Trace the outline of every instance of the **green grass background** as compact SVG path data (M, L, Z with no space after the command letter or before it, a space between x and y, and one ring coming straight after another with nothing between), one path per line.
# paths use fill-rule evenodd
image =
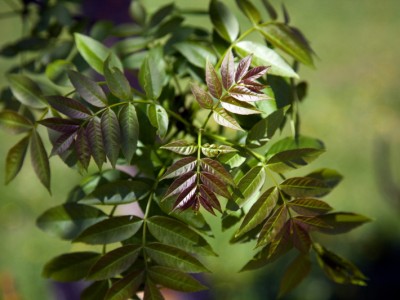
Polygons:
M333 239L323 238L330 248L356 260L370 243L382 239L399 241L399 211L392 206L378 184L378 175L375 166L381 159L375 152L382 138L390 144L391 171L395 181L400 185L399 163L400 135L400 86L398 82L400 75L400 42L399 38L400 20L398 16L400 2L396 0L375 1L319 0L292 1L284 1L290 13L292 22L304 32L318 56L315 69L301 67L300 76L310 84L308 97L301 107L303 134L320 138L324 141L328 150L320 159L311 165L312 169L324 166L336 169L344 175L344 180L327 199L337 210L354 211L373 218L374 222L343 236L337 236ZM60 241L40 231L35 225L35 218L49 207L59 204L64 200L69 189L79 180L79 176L52 157L51 162L53 196L49 195L39 183L28 163L17 178L9 186L0 185L0 274L10 274L15 280L16 286L23 299L52 299L47 282L40 275L42 265L52 257L71 248L69 243ZM220 287L234 291L237 284L243 287L254 279L253 275L232 275L249 255L250 246L227 247L227 241L222 239L215 246L225 254L210 263L219 276L216 280ZM314 277L301 285L298 294L308 299L326 299L330 287L323 280ZM2 18L0 22L0 44L13 41L23 31L18 18ZM4 170L4 161L7 151L19 139L0 131L0 170ZM0 87L6 84L3 73L14 62L0 57ZM208 2L204 0L192 1L175 1L177 5L205 8ZM254 292L246 290L242 293L237 292L232 299L257 298ZM170 1L146 0L146 4L151 11L156 6ZM0 12L10 11L5 1L0 1ZM205 24L206 20L194 17L193 22ZM234 0L223 1L234 8ZM248 25L247 21L240 15L241 24ZM4 173L0 172L0 182L4 182ZM272 267L268 267L269 272L275 272ZM224 276L231 280L223 280Z

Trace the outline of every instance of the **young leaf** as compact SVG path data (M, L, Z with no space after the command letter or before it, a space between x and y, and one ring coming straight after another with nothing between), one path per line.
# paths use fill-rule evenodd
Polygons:
M191 90L195 98L201 107L205 109L211 109L213 106L213 100L211 96L206 92L195 84L191 84Z
M235 69L234 58L231 50L229 50L226 54L223 61L221 65L220 74L221 72L222 83L225 89L228 90L233 85L235 78Z
M196 253L204 255L211 255L216 256L215 252L204 238L184 223L180 221L168 217L158 216L153 216L147 220L147 225L150 232L157 240L164 244L177 247L187 251L191 253Z
M6 160L5 173L5 183L7 184L13 180L19 172L23 164L26 154L29 143L29 136L28 136L26 137L25 137L21 140L9 150L7 156Z
M235 74L235 81L236 83L241 81L243 77L247 72L248 68L250 67L253 56L254 55L250 53L249 55L240 60Z
M310 249L312 241L308 232L302 225L303 225L291 219L291 220L287 222L291 224L291 229L293 244L300 252L304 253L308 253Z
M101 126L100 121L96 118L92 118L89 122L86 128L86 133L88 141L90 148L90 152L92 155L99 169L101 169L103 164L106 160L106 156L104 150L103 140Z
M348 232L354 229L363 224L371 221L371 219L359 214L344 212L339 212L335 213L331 213L319 216L319 219L329 226L328 228L322 228L318 230L323 233L332 234L340 234Z
M293 57L297 60L307 65L313 66L312 51L307 43L299 36L297 31L293 30L290 26L280 23L273 23L269 22L262 26L262 30L260 31L269 42L276 47L281 49Z
M193 210L198 211L199 207L199 202L196 195L197 189L197 184L193 183L180 193L176 200L174 204L174 210L180 210L182 211L192 207Z
M32 80L28 77L24 75L20 74L10 74L6 76L10 86L11 90L16 99L24 105L33 108L40 109L46 107L46 104L42 96L42 92L39 86Z
M46 99L51 106L59 112L73 119L86 119L90 117L91 116L91 112L82 104L76 100L70 98L59 96L47 96Z
M217 176L211 173L207 172L201 172L200 174L200 178L201 182L213 192L226 198L230 200L231 196L224 181L222 180Z
M298 213L302 215L310 216L314 216L318 215L323 214L333 209L332 208L332 207L325 202L317 199L309 198L298 198L300 199L295 199L289 202L288 203L291 209Z
M41 182L48 190L50 193L50 169L48 157L41 138L39 134L34 129L31 134L30 143L30 148L31 162L34 170L37 176Z
M261 16L257 8L248 0L236 0L237 5L247 18L254 24L258 24L261 20Z
M232 153L232 152L236 152L239 150L236 150L236 149L226 145L220 145L210 144L206 143L201 146L201 150L204 155L208 157L215 157L221 154Z
M152 266L148 272L150 277L154 282L159 284L167 288L184 292L195 292L207 289L207 287L203 285L191 276L184 273L178 270L170 268L159 266Z
M192 64L197 67L201 68L205 68L206 62L208 60L213 64L215 64L217 60L214 51L210 48L198 42L184 41L186 42L181 42L174 45L174 48L179 52Z
M163 59L163 55L162 51L160 47L156 48L153 48L144 59L139 72L139 80L141 85L144 89L148 98L154 100L158 99L161 94L165 79L166 75L165 70L165 63Z
M317 216L297 216L293 218L292 217L293 222L300 225L300 226L309 231L316 229L318 230L328 228L332 228L331 226L326 223Z
M91 154L90 147L86 133L86 132L85 128L81 127L77 132L75 145L75 149L77 156L78 160L83 168L84 168L86 171L89 165Z
M177 161L171 166L167 169L165 173L162 177L161 180L168 178L171 178L179 176L193 170L196 164L196 158L194 157L187 157Z
M222 85L214 68L210 61L207 61L206 66L206 81L209 91L211 95L218 99L221 97L222 93Z
M209 12L211 20L215 29L222 38L229 42L233 42L237 37L239 33L239 24L236 18L226 5L221 1L215 0L211 0L209 8Z
M314 248L317 254L317 259L320 266L328 277L335 282L341 284L351 284L356 285L365 286L367 278L355 265L334 253L328 250L322 246L318 244L314 244Z
M33 125L31 121L22 115L21 115L16 112L9 110L4 110L0 112L0 127L6 130L11 133L16 134L17 134L29 131L33 128Z
M298 285L300 284L309 273L311 269L311 262L308 255L303 254L299 254L296 258L288 267L285 272L283 276L280 284L278 298L282 297L294 289Z
M68 119L56 118L49 118L38 121L38 123L44 126L59 132L66 133L71 133L77 130L80 126L78 122L73 120Z
M235 237L241 236L254 228L263 222L270 214L275 207L277 202L279 198L279 190L273 187L264 192L253 205L245 216L245 217L238 231L235 235Z
M81 242L94 245L101 244L108 244L122 241L127 239L135 234L140 228L143 222L143 219L133 216L117 216L99 222L85 229L73 242Z
M234 201L240 206L241 206L250 199L258 193L261 188L264 184L266 175L264 168L261 166L256 166L251 169L241 178L237 184L237 187L241 194L240 196L235 196Z
M121 140L120 128L118 120L116 115L114 111L110 109L105 110L101 117L101 129L105 151L108 158L111 164L114 168L119 155Z
M236 130L240 130L243 131L238 122L231 116L222 108L216 108L213 112L213 117L216 122L221 125L225 127L231 128Z
M217 209L218 211L222 213L221 205L220 204L217 197L216 196L212 190L206 185L201 184L199 187L200 196L199 199L203 207L211 213L215 215L213 208ZM228 200L229 202L229 197Z
M186 140L176 140L161 147L159 148L168 150L182 155L190 155L197 151L197 145L188 143Z
M248 88L244 86L242 86L236 85L230 89L229 94L232 97L240 101L252 102L271 99L267 94L254 92Z
M160 105L156 104L150 104L152 105L148 105L147 114L150 122L153 127L157 128L157 132L160 137L163 138L166 136L168 128L169 120L168 114L164 108Z
M331 191L331 188L326 185L323 181L311 178L305 177L294 177L286 180L280 184L280 188L287 194L291 196L300 198L307 197L321 197L327 194Z
M143 280L143 271L137 270L127 275L121 279L115 282L108 291L104 299L105 300L125 300L131 298L135 293L139 287Z
M178 269L185 272L195 273L204 272L210 272L202 263L192 256L186 252L175 247L170 246L158 243L151 243L146 245L145 250L148 255L155 261L159 264L163 266L174 268Z
M262 229L258 238L257 245L257 247L263 246L273 241L283 228L287 218L287 208L282 205L275 209L274 213L268 218Z
M103 256L92 266L87 275L87 279L92 280L103 280L108 279L120 274L129 268L131 264L135 262L139 254L141 247L136 245L127 245L115 249L107 253Z
M61 155L71 147L75 140L76 132L68 132L63 134L55 141L50 156L56 155Z
M196 173L192 171L189 171L176 179L171 185L168 189L164 196L164 200L165 199L174 195L179 194L185 190L189 187L192 186L195 181L197 177Z
M243 115L258 114L262 113L256 107L246 102L236 100L235 98L248 99L249 99L246 95L242 95L242 94L238 97L237 98L233 92L233 96L231 93L229 94L233 97L229 97L221 99L221 106L226 110L233 113Z
M75 71L68 71L68 76L72 84L75 88L81 97L88 103L96 107L103 107L108 104L107 98L104 92L100 86L96 82L89 78Z
M256 66L270 66L269 74L286 77L299 78L295 71L286 63L284 59L280 56L273 50L264 45L255 42L247 41L239 41L234 47L237 53L242 57L244 57L250 54L253 54L253 58L252 63Z
M234 186L235 184L233 180L231 175L229 173L218 161L208 158L202 158L200 162L201 164L201 168L205 171L213 174L228 184Z
M73 203L69 203L51 208L43 213L37 220L37 226L44 231L49 233L62 239L71 240L75 238L84 230L94 224L106 218L108 216L96 208L85 205Z
M132 94L130 84L122 71L114 66L110 65L111 56L109 56L104 63L104 74L106 81L111 93L121 100L130 101L132 98Z
M139 135L139 125L138 118L136 112L135 106L129 102L128 104L124 105L120 111L118 118L120 126L121 132L121 148L124 155L129 164L132 159L133 155L135 154Z
M58 281L64 282L73 281L77 281L86 277L86 275L89 269L100 256L98 253L92 252L75 252L61 255L54 258L45 265L42 274L42 276Z

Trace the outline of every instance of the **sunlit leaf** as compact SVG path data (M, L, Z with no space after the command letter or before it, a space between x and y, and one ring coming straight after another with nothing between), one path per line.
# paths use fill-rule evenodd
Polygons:
M331 188L324 183L323 181L316 179L305 177L294 177L286 180L280 184L280 188L287 194L294 197L321 197L325 195L331 191Z
M198 211L199 207L199 203L198 198L196 194L197 190L197 183L193 183L190 185L179 194L174 204L174 210L180 210L182 211L187 209L191 207L193 210Z
M237 152L238 150L229 146L225 145L220 145L210 144L206 143L201 146L201 150L204 155L208 157L215 157L221 154L231 153L233 152Z
M195 292L207 289L207 287L203 285L191 276L184 273L178 270L170 268L159 266L152 266L148 272L150 277L154 282L159 284L167 288L184 292Z
M42 274L44 277L63 282L73 281L77 281L86 277L89 269L95 262L99 258L100 254L93 252L75 252L61 255L54 258L45 265Z
M266 174L264 168L261 166L256 166L251 169L241 178L237 184L237 187L241 194L239 198L239 196L235 196L234 201L240 206L241 206L257 194L263 185L265 181Z
M195 84L191 84L191 90L197 101L202 108L207 109L211 109L213 106L213 100L211 96L206 92Z
M121 100L130 101L132 98L132 94L130 84L122 71L116 67L111 65L111 56L109 56L104 63L104 74L106 81L111 93Z
M107 157L114 168L119 155L120 146L121 142L121 136L119 123L117 117L115 113L112 109L108 109L104 111L101 117L101 129L103 140L105 150Z
M205 266L202 263L192 256L186 252L175 247L169 246L164 244L156 243L151 243L146 245L145 250L149 257L153 259L159 264L166 267L176 268L177 269L186 272L194 273L205 272L209 272Z
M58 59L56 60L51 62L46 66L45 73L46 77L51 81L57 85L64 86L70 86L70 83L68 82L67 71L73 69L75 69L75 65L72 63L66 60L62 59Z
M202 236L182 222L171 218L159 216L153 216L147 220L147 225L150 232L157 240L164 244L177 247L192 253L196 253L204 255L216 255L209 244Z
M30 148L31 162L34 170L37 176L43 185L50 191L50 169L48 157L41 138L39 134L34 130L31 135L30 142Z
M194 171L190 171L186 173L177 178L170 186L164 196L164 199L174 195L179 194L185 190L189 187L192 186L196 179L197 175Z
M194 157L186 157L177 161L171 166L167 169L165 173L162 177L162 179L171 178L179 176L188 172L192 170L196 164L196 158Z
M251 102L265 100L271 99L268 95L261 93L257 93L244 86L237 85L237 86L232 87L229 92L229 95L234 98L240 101L244 101Z
M189 143L185 140L176 140L161 147L159 148L168 150L182 155L190 155L197 151L197 145L190 143Z
M261 113L256 107L246 102L240 101L235 99L235 98L227 97L228 98L221 99L221 106L226 110L233 113L242 115L259 114ZM248 99L248 97L244 95L242 96L236 97L236 98L247 99ZM232 97L235 95L231 95Z
M106 155L104 150L103 139L100 121L96 118L92 118L89 122L86 128L86 133L88 141L90 147L90 151L99 169L101 169L101 168L103 164L106 160Z
M311 216L320 215L318 214L323 214L333 209L332 208L331 206L325 202L317 199L309 198L298 198L288 202L288 204L292 210L302 215Z
M51 208L43 213L37 220L37 224L40 229L62 239L70 240L75 238L84 230L94 224L106 218L108 216L97 208L85 205L73 203L69 203Z
M236 168L242 165L246 159L246 158L236 153L230 153L226 154L223 154L219 156L219 161L222 163L227 165L231 168Z
M234 82L235 78L235 69L234 58L231 50L229 50L226 54L223 61L222 62L220 72L221 73L222 83L225 89L227 90L231 87Z
M241 81L243 77L246 73L251 64L252 58L253 58L253 54L251 53L245 57L240 60L235 74L235 82L237 82Z
M201 172L200 175L200 179L204 185L208 187L211 191L228 199L232 197L227 189L227 186L224 181L217 176L211 173L207 172Z
M287 217L287 209L282 205L275 209L275 210L272 215L268 218L262 229L258 238L257 247L260 247L266 245L274 240L277 235L279 234L283 227L286 221Z
M260 22L261 18L261 16L257 8L248 0L236 0L236 2L240 9L245 15L253 24L257 24Z
M5 171L5 183L7 184L13 180L19 172L24 162L24 161L29 143L29 136L25 137L21 140L8 151L6 160Z
M336 213L331 213L319 216L319 219L329 226L328 228L322 228L318 231L330 234L340 234L348 232L352 230L365 223L373 221L371 219L362 215L353 213L345 212L338 212Z
M133 216L117 216L99 222L87 228L76 238L75 238L74 242L83 242L83 243L96 245L97 244L108 244L118 242L127 239L135 234L140 228L143 222L143 219Z
M89 78L75 71L70 70L68 73L69 78L71 82L77 91L80 96L88 103L94 106L99 107L103 107L108 103L107 98L104 92L100 86L96 82Z
M305 279L309 273L311 269L311 263L310 259L308 255L300 254L295 259L287 268L283 276L280 284L278 298L282 297L291 291Z
M59 112L71 118L76 119L85 119L89 118L91 114L90 110L85 106L76 100L75 99L59 96L47 96L46 99L51 106Z
M139 72L139 80L141 85L144 89L148 98L155 100L158 99L161 93L163 87L166 74L165 71L165 63L163 59L163 54L161 48L153 48L144 59Z
M115 249L107 253L103 256L92 266L87 275L87 279L92 280L102 280L111 278L123 272L129 268L131 264L135 262L139 254L141 247L136 245L127 245Z
M4 110L0 112L0 126L1 128L6 130L11 133L16 134L29 131L33 128L33 125L31 121L22 115L21 115L16 112L9 110Z
M236 130L240 130L243 131L238 122L231 116L222 108L216 108L213 112L213 117L216 122L221 125L225 127L231 128Z
M219 178L226 182L226 183L234 186L235 184L233 180L231 175L229 173L218 161L208 158L202 158L200 162L201 164L201 168L206 171L215 175Z
M343 178L343 176L336 171L331 169L324 168L312 172L312 173L307 174L306 177L309 177L321 180L325 182L329 187L333 188L338 185Z
M209 11L210 17L214 27L220 36L229 42L233 42L237 37L239 33L239 24L235 16L225 4L221 1L215 0L210 1Z
M26 76L21 74L7 74L7 79L10 85L11 90L16 99L25 105L29 107L38 109L46 107L46 104L42 96L42 92L40 88L33 80Z
M198 42L184 41L186 42L181 42L174 45L174 48L178 50L190 63L197 67L205 69L206 61L209 60L213 64L215 64L217 60L215 53L212 49Z
M128 103L122 107L119 113L118 118L120 126L121 134L121 148L124 155L129 164L132 158L136 151L139 134L139 123L134 104Z
M168 129L169 119L168 114L164 108L160 105L156 104L150 104L152 105L148 105L147 114L150 122L152 126L153 126L158 129L157 130L158 135L162 138L164 138L167 133Z
M121 279L115 282L108 291L104 299L105 300L125 300L131 298L135 293L139 287L143 280L143 271L135 271L125 276Z
M213 66L210 61L207 61L206 66L206 81L209 91L211 95L218 99L221 97L222 93L222 85L220 80Z

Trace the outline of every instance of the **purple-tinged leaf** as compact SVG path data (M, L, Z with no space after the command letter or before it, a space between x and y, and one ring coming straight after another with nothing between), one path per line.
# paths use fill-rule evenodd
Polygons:
M231 50L229 50L226 54L223 61L221 65L220 74L221 72L222 83L225 89L227 90L231 87L234 82L235 76L235 69L234 58Z
M121 136L119 123L117 117L115 113L112 109L108 109L104 111L101 117L101 128L103 139L104 146L106 154L111 164L114 168L120 152Z
M50 169L48 157L40 135L33 129L31 136L30 142L30 146L31 162L34 170L37 176L41 182L48 190L50 193Z
M70 98L59 96L47 96L46 99L51 106L59 112L73 119L86 119L90 117L91 113L89 109L85 106L76 100Z
M90 152L94 159L99 169L101 169L103 164L106 160L106 156L104 151L103 140L100 122L97 118L92 118L94 119L91 119L86 128L86 133L88 141L90 148Z
M7 184L13 180L19 172L20 171L24 161L29 143L29 136L27 136L22 139L8 151L5 168L5 183Z
M247 72L246 73L242 78L243 81L246 80L250 82L251 82L257 79L266 74L268 70L271 67L265 66L259 66L251 69Z
M136 292L139 287L143 281L143 277L144 275L142 270L136 270L120 279L114 283L108 291L104 299L105 300L123 300L131 298Z
M196 100L202 108L207 109L211 109L213 106L213 101L212 97L208 93L198 86L194 84L191 84L191 90Z
M254 228L263 222L270 214L275 207L277 202L279 198L279 191L276 187L272 187L263 193L253 205L245 216L241 225L239 229L235 235L237 237L241 236Z
M237 100L231 97L221 99L221 106L226 110L233 113L243 115L258 114L262 113L256 107L246 102L240 101Z
M243 131L238 122L231 116L228 113L225 109L221 108L216 108L213 112L213 117L216 122L221 125L232 129L239 130Z
M49 118L38 121L38 123L44 126L59 132L68 133L74 132L74 131L78 130L80 126L78 122L72 120L59 118Z
M53 146L50 156L56 155L60 155L70 148L73 143L75 139L76 133L77 135L76 131L71 133L69 132L62 134L56 141Z
M77 155L78 160L83 168L86 170L88 168L91 156L91 152L90 147L86 133L86 132L85 128L80 128L77 132L76 140L75 144L75 148Z
M325 202L317 199L309 198L298 198L300 199L295 199L289 202L288 203L289 207L297 213L302 215L309 216L314 216L318 215L323 214L333 209L332 208L332 207Z
M121 70L116 67L111 65L111 60L112 56L110 54L104 63L104 76L111 93L120 99L126 101L130 101L133 95L131 91L130 83Z
M192 186L195 181L197 177L196 173L192 171L189 171L176 179L171 185L168 189L163 198L165 199L169 197L180 193L189 187Z
M298 249L299 251L304 253L308 253L311 246L311 239L307 230L302 226L298 223L292 219L289 221L291 225L292 238L294 247Z
M22 115L21 115L14 111L8 110L4 110L0 112L0 127L6 130L11 133L16 134L29 131L33 128L33 125L31 121Z
M179 194L174 204L174 210L178 209L180 210L184 210L190 208L188 207L193 207L193 209L198 210L198 208L196 202L196 196L197 186L195 182L194 182Z
M214 68L212 64L208 61L207 60L206 67L206 81L209 91L211 95L218 99L221 97L222 93L222 85Z
M208 158L202 158L201 161L201 168L205 171L213 174L222 180L231 185L234 186L235 184L229 172L224 168L222 164L215 160Z
M257 82L256 82L249 80L245 79L241 81L241 85L242 84L247 88L253 92L257 93L261 93L261 89L262 90L267 87L266 86Z
M333 227L326 223L317 216L318 217L312 216L297 216L293 218L292 217L293 222L300 225L302 227L307 231L331 228L333 228Z
M239 206L241 206L257 194L264 184L266 175L264 168L261 166L255 166L246 173L239 181L237 185L238 189L241 193L240 197L236 196L234 200Z
M332 188L336 187L340 182L343 178L343 176L336 171L331 169L324 168L312 172L312 173L307 174L306 177L309 177L321 180L325 182L326 184Z
M215 157L219 155L220 154L224 154L228 153L237 152L238 150L229 146L225 145L220 145L210 144L206 143L201 146L201 150L204 155L208 157Z
M317 179L305 177L294 177L286 180L280 184L280 188L287 194L291 196L300 198L307 197L321 197L327 194L331 191L331 188L326 185L323 181Z
M263 93L256 93L244 86L241 86L237 85L230 89L229 94L232 97L238 100L243 101L251 102L265 100L269 100L272 98L267 95Z
M284 226L287 218L287 211L286 207L282 205L275 209L274 213L268 218L261 231L258 239L257 246L255 247L260 247L266 245L274 240L275 238L280 232Z
M198 194L197 197L197 201L198 205L200 205L204 208L209 212L215 216L215 213L212 206L211 207L211 203L207 200L200 194Z
M240 60L235 74L235 81L236 83L240 81L246 73L248 69L250 66L252 58L252 54L247 55L247 56Z
M162 177L161 180L168 178L171 178L179 176L193 170L196 164L196 158L194 157L187 157L177 161L171 166L167 169L165 173Z
M122 151L129 165L130 161L131 163L132 158L136 151L139 134L139 123L134 104L129 103L124 105L120 111L118 117L120 126L121 134L121 147Z
M340 234L348 232L354 229L363 224L371 221L371 219L359 214L344 212L339 212L335 213L331 213L319 216L319 219L330 226L330 228L322 228L318 230L323 233L332 234Z
M80 96L88 103L96 107L103 107L108 103L107 98L104 92L100 86L96 82L89 78L75 71L70 70L68 73L69 78L72 84L75 88Z
M167 144L159 148L169 150L176 153L183 155L190 155L197 151L197 145L186 142L188 141L182 140L178 140Z
M309 256L304 254L299 254L293 262L289 265L284 274L281 280L279 290L278 298L282 297L291 291L305 279L309 273L311 269L311 262Z
M201 172L200 174L200 178L203 184L209 188L209 189L215 193L220 195L228 199L232 198L227 188L226 183L217 176L211 173L205 172Z
M218 199L214 193L208 186L204 185L201 184L199 187L200 194L203 201L202 202L203 206L207 205L218 210L220 212L222 212L221 206L219 201L218 200ZM214 215L214 213L211 208L211 211Z

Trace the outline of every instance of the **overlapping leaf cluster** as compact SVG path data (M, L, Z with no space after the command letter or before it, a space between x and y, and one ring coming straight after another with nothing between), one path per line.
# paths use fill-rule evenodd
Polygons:
M331 234L344 233L370 220L364 216L347 212L331 212L332 207L322 200L341 180L341 175L331 169L320 169L303 176L291 177L289 172L309 164L325 151L322 141L301 134L298 106L307 94L307 83L298 80L297 68L300 64L313 65L313 52L303 34L289 23L288 12L284 9L282 22L277 19L277 13L268 0L261 1L267 12L266 22L262 14L249 0L236 0L238 7L252 24L246 31L223 1L211 0L207 13L213 26L213 32L184 22L187 13L170 4L161 8L149 17L140 1L132 1L131 14L136 23L113 27L99 22L86 35L76 32L65 38L77 47L58 57L50 57L45 70L46 78L36 82L33 71L24 66L19 67L29 73L20 74L12 71L7 75L9 86L0 118L0 126L14 134L24 134L21 140L9 150L6 160L6 183L12 181L21 169L29 148L32 166L43 185L50 190L50 171L49 156L58 156L69 166L90 174L70 192L64 204L48 209L36 221L41 229L62 239L92 245L96 251L72 252L58 256L45 265L43 275L61 281L89 280L93 282L82 294L82 299L127 299L142 291L145 299L163 299L161 288L168 288L186 292L198 291L207 288L190 274L208 272L202 256L216 255L205 237L213 234L202 213L208 212L220 217L223 229L236 225L236 231L231 240L232 244L252 241L256 247L256 255L242 269L251 270L265 266L293 249L299 253L283 275L280 290L281 296L295 288L311 269L311 250L328 277L338 283L365 284L366 278L356 266L328 250L314 240L313 231ZM46 150L41 127L46 127L52 149ZM119 38L111 47L106 47L101 41L108 37ZM123 211L122 205L136 202L135 211ZM289 138L279 136L287 125L293 133ZM17 53L27 51L30 47L11 51L9 47L1 53ZM247 38L253 32L258 33L258 38ZM93 168L100 170L92 175Z

